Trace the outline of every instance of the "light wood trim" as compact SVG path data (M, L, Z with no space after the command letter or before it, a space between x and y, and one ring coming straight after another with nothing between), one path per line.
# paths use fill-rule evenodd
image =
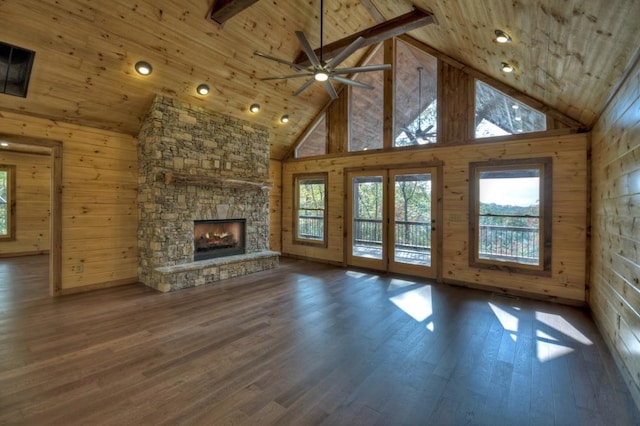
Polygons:
M7 229L8 235L0 237L0 241L14 241L16 238L16 186L16 165L0 164L0 170L6 171L8 175L8 186L7 190L9 201L8 205L6 206L7 210L7 219L8 223Z
M160 179L167 185L172 184L187 184L219 187L253 189L260 189L264 190L272 188L272 183L263 181L253 181L221 177L217 177L197 175L193 175L170 172L161 173Z
M324 248L328 247L329 217L329 213L328 194L329 190L328 173L324 172L318 173L304 173L294 174L292 181L293 186L292 193L294 198L293 203L292 225L293 235L293 244L305 245ZM325 187L324 192L324 224L323 229L324 231L323 240L319 242L307 239L298 238L298 226L299 196L299 181L302 179L321 179L324 183Z

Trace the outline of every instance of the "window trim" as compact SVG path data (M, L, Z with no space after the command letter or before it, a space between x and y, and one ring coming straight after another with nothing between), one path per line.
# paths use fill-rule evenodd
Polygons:
M293 232L293 243L296 244L327 248L328 244L328 172L323 172L321 173L312 173L294 174L293 177ZM324 220L323 237L322 241L307 239L298 237L298 229L299 219L298 215L299 211L299 184L301 180L309 180L312 179L319 179L323 181L325 189L324 198L324 213L323 218Z
M7 172L8 179L7 188L7 194L8 198L7 203L7 235L0 235L0 241L16 241L16 220L15 216L16 208L16 166L12 165L0 164L0 171Z
M552 178L553 174L552 167L553 161L551 157L534 158L509 160L493 160L469 163L469 265L473 267L534 275L551 276L552 267ZM479 210L479 172L490 170L509 170L528 169L537 167L540 171L540 227L539 231L540 251L540 261L538 265L528 265L520 263L479 258L478 254Z

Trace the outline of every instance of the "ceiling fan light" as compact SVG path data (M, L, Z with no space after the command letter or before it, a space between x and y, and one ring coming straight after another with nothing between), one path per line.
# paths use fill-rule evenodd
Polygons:
M512 39L509 34L501 30L497 29L495 31L496 39L495 37L496 42L504 44L505 43L509 43L513 40Z
M205 95L209 94L210 90L210 89L209 85L203 83L203 84L198 85L196 91L197 89L197 93L204 96Z
M319 71L315 73L314 77L316 81L318 81L323 82L328 80L329 76L326 72L322 71Z
M152 67L148 62L144 61L138 61L135 65L135 70L141 75L147 75L151 74L152 70Z
M260 109L260 105L257 103L255 103L250 106L250 111L253 113L257 113Z

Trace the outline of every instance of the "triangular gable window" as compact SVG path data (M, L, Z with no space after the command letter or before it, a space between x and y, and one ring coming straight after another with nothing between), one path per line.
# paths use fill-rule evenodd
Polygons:
M476 79L475 90L475 138L482 138L538 132L547 130L546 115L527 105Z
M301 158L321 155L325 155L327 152L327 133L325 113L322 113L317 119L312 127L302 139L295 151L295 158Z

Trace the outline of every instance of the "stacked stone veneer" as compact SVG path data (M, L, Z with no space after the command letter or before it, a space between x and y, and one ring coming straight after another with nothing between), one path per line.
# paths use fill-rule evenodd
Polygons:
M165 173L181 173L205 178L226 178L251 182L264 182L268 180L269 154L268 132L266 128L159 95L153 102L139 133L139 196L138 200L139 220L138 232L139 264L139 280L149 286L162 291L170 291L277 267L279 253L268 251L269 227L268 190L257 187L228 187L217 185L164 182ZM193 262L193 220L227 219L246 218L246 255Z

